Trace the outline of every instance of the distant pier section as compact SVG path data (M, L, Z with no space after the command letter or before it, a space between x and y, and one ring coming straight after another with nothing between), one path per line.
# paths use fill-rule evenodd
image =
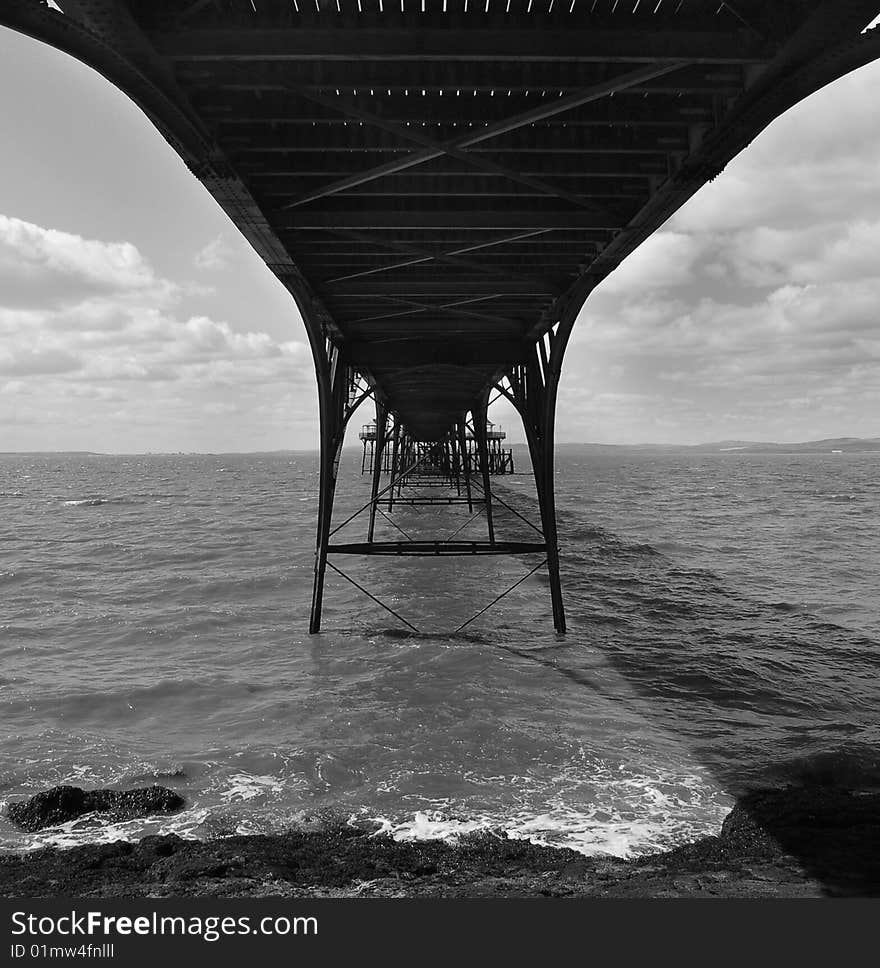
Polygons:
M477 438L472 428L467 427L464 437L464 450L460 451L457 441L451 435L438 446L434 444L429 445L410 440L404 431L402 449L399 444L399 452L428 456L432 456L431 465L438 468L454 469L455 476L462 476L466 469L471 475L480 471L480 458ZM488 471L493 476L515 474L512 448L503 446L507 433L487 419L486 432ZM359 436L363 446L361 474L372 473L377 449L377 423L373 421L362 426ZM396 471L392 461L393 451L386 448L382 453L381 473L395 475Z

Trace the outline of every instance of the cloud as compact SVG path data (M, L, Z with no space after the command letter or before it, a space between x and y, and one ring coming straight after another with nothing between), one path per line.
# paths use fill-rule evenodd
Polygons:
M11 376L29 376L44 373L72 373L86 379L173 380L221 369L237 382L278 379L309 360L305 343L277 341L265 333L236 331L229 323L198 314L180 319L173 311L172 295L179 292L178 285L158 277L134 245L96 241L0 216L0 268L8 279L27 279L33 283L27 307L10 298L7 286L0 290L0 332L4 337L0 352L0 373ZM65 288L59 280L71 281Z
M562 439L688 440L738 436L805 438L846 434L876 435L880 391L880 199L875 176L880 167L880 136L874 96L880 65L872 65L815 94L777 121L611 275L588 300L572 339L560 393ZM565 395L569 381L592 391L586 396ZM586 423L579 433L573 429L578 412Z
M58 347L34 347L18 344L7 347L0 347L0 375L8 375L18 377L47 374L54 374L70 372L78 369L79 364L76 357Z
M201 270L217 270L226 267L229 263L230 251L222 236L217 236L196 253L194 260L195 267Z
M175 287L166 280L160 280L135 246L126 242L108 242L86 239L79 235L41 227L18 219L0 215L0 294L4 305L38 306L64 306L78 303L92 296L105 296L111 294L149 294L155 300L168 300Z
M87 426L101 406L101 420L175 433L174 428L238 421L242 440L261 439L254 408L271 406L292 389L314 398L311 354L305 342L277 339L264 332L241 329L203 313L178 312L184 291L192 302L192 288L158 276L135 245L91 240L0 215L0 379L5 399L13 401L0 418L0 435L15 440L15 426L34 426L49 420L68 429ZM278 432L280 413L271 430Z
M880 262L877 257L880 247L880 219L873 221L861 220L841 223L820 221L797 228L783 229L767 226L741 231L712 243L716 258L726 259L741 282L759 287L855 280L880 276Z
M694 264L700 253L699 239L687 233L671 231L659 231L649 238L606 279L597 290L606 293L628 293L634 291L656 291L677 286L688 280Z
M559 439L694 440L744 436L798 439L846 433L876 434L880 403L880 268L880 199L875 176L880 167L880 126L875 123L880 63L854 73L801 103L773 124L598 288L586 305L566 357L559 406ZM104 406L119 426L139 426L138 447L191 440L201 448L226 439L248 448L279 441L291 423L315 424L315 399L310 354L305 344L253 330L246 317L224 319L190 278L164 279L135 245L91 239L0 217L0 412L36 426L49 412L72 426ZM221 270L232 258L221 234L194 253L191 273ZM206 281L218 288L237 284L219 272Z

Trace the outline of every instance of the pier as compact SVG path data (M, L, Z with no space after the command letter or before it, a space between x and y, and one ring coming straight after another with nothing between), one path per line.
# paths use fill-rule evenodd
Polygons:
M314 359L320 414L320 477L311 632L320 631L326 571L331 555L524 555L531 570L547 567L554 628L566 631L554 493L556 403L565 350L576 319L596 286L781 113L836 78L880 57L880 31L864 29L880 11L880 0L417 0L2 0L0 24L57 47L95 69L135 101L287 288L303 319ZM514 542L495 534L492 478L513 471L513 455L487 420L492 395L505 398L521 417L539 504L535 542ZM376 541L376 514L419 499L482 511L487 533L482 541ZM345 429L367 400L375 410L361 432L363 473L371 475L364 541L335 541L334 498Z

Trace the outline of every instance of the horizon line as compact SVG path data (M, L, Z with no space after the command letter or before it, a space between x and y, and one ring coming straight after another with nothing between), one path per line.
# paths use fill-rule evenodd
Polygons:
M613 443L594 441L557 441L556 447L598 447L644 449L685 449L726 445L734 445L745 448L752 445L790 447L837 442L880 443L880 436L869 437L841 435L833 437L824 437L793 441L787 441L728 438L690 443ZM304 448L275 448L263 450L187 450L101 451L82 449L10 450L0 452L0 456L53 455L74 454L96 456L237 456L264 454L300 453L318 453L319 447L315 446ZM527 447L526 442L511 442L511 447ZM353 443L344 445L343 449L354 449L359 445Z

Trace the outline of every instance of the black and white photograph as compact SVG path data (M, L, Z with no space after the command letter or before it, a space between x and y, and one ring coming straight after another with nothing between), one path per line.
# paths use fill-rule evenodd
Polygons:
M878 898L880 890L880 0L0 0L0 897L18 904L7 946L14 961L68 957L46 946L63 928L24 926L30 902L66 899L186 903L203 912L336 900L484 899L529 900L586 919L598 900ZM75 938L78 958L126 962L124 930ZM290 917L285 944L311 923Z

